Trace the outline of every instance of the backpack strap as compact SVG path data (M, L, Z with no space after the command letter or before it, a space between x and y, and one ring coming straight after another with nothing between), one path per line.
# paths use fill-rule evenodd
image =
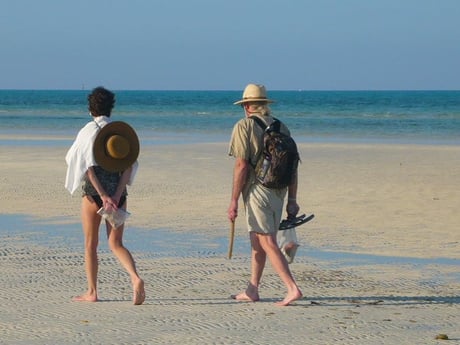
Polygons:
M270 127L266 125L264 121L257 116L250 116L249 118L254 120L262 129L264 132Z
M269 128L263 120L257 116L253 115L248 118L254 120L257 124L263 131L265 133ZM249 164L254 168L252 169L256 169L257 163L260 159L261 156L263 156L263 149L262 151L259 155L256 160L256 164ZM263 134L261 138L260 138L262 145L263 148L264 146L264 142L263 137L264 139L264 135Z
M263 130L265 132L280 132L280 122L277 118L273 118L273 122L269 125L267 126L265 122L260 118L257 116L250 116L249 118L254 120Z
M281 123L282 122L275 118L272 118L275 120L270 124L269 129L269 131L272 132L280 133Z

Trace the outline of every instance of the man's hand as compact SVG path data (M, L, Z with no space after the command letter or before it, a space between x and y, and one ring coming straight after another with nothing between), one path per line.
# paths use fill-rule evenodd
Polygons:
M228 209L228 219L232 222L234 222L238 215L238 202L232 201Z
M287 219L290 219L295 218L295 217L298 213L300 208L296 201L294 200L288 200L288 202L286 208L287 215Z

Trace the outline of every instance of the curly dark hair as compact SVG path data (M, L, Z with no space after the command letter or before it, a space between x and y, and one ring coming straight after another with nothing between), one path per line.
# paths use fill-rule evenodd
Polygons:
M89 110L93 116L99 116L104 115L110 117L113 108L115 103L115 94L108 90L103 87L98 87L92 90L91 94L88 95L88 106Z

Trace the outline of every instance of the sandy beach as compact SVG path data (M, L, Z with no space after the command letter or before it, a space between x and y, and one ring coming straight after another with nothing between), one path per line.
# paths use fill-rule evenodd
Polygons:
M80 226L80 195L71 196L64 188L66 145L28 146L18 142L0 148L0 193L2 212L0 258L1 265L0 286L0 344L429 344L437 344L436 334L448 334L450 344L460 344L460 189L460 146L306 143L299 144L302 159L298 198L302 213L315 213L315 220L297 229L300 247L291 268L304 294L302 299L285 308L275 306L274 302L284 297L285 289L268 263L260 291L262 300L256 303L240 303L228 297L245 287L250 271L249 244L242 216L237 220L234 257L228 261L226 250L229 227L226 215L230 194L233 160L226 155L227 143L217 143L146 146L141 149L139 173L133 186L129 188L129 210L132 214L127 223L125 242L135 258L141 276L145 279L147 298L143 306L132 306L129 278L106 247L103 227L101 233L99 281L100 303L73 303L70 298L84 291L86 284L83 262L83 237Z

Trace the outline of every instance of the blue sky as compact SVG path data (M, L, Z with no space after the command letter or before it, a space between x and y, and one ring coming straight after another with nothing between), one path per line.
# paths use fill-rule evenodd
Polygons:
M0 0L0 89L89 89L100 84L112 89L191 90L240 90L249 82L263 82L269 89L310 90L460 89L460 1L455 0L159 0Z

